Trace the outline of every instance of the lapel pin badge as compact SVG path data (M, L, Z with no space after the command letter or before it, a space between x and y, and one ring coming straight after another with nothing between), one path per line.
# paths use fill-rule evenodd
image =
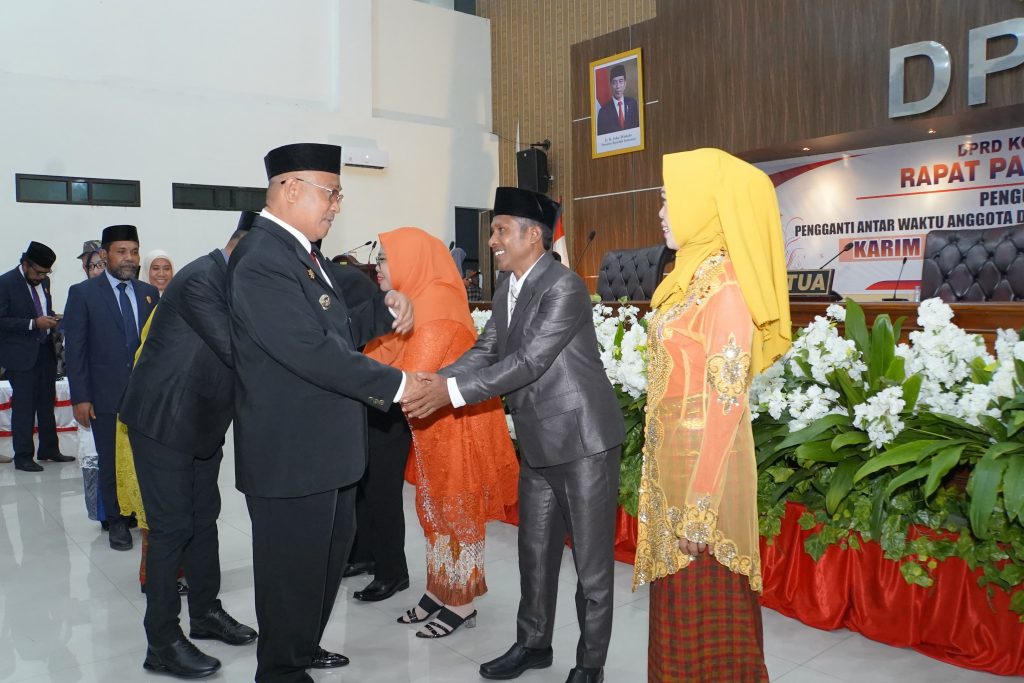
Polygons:
M152 304L152 298L150 295L146 295L146 301L148 304Z
M321 306L325 311L329 309L331 305L331 301L329 296L326 294L324 294L319 297L319 302Z
M316 278L314 271L311 268L307 268L307 274L310 280L315 280Z

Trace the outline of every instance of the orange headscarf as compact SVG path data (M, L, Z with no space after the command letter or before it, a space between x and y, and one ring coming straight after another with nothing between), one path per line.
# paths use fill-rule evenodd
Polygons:
M404 348L420 326L432 320L452 320L465 326L476 337L475 328L470 315L466 290L453 258L442 241L417 227L402 227L379 235L379 239L386 256L393 288L407 295L412 301L414 309L414 329L410 335L402 336L392 333L371 341L365 348L365 354L383 363L405 370L416 370L402 367Z

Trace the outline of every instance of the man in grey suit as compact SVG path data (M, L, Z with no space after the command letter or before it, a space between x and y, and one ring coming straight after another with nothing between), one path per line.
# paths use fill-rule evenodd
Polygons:
M509 276L500 279L493 301L493 315L474 347L437 375L420 374L427 382L409 392L401 401L411 417L424 417L443 405L463 406L504 394L516 428L522 460L519 487L519 558L522 592L517 621L517 640L507 653L479 667L482 678L503 680L515 678L528 669L550 667L559 569L566 533L571 537L578 580L576 603L581 632L576 663L566 683L601 683L611 630L615 525L619 464L625 428L618 402L600 361L588 292L581 278L546 253L558 205L543 194L501 186L496 193L490 243L498 268Z

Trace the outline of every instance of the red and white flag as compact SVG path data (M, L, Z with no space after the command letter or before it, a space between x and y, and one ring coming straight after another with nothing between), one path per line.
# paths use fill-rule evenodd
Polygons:
M559 207L553 231L552 251L559 255L562 263L567 267L572 268L569 262L567 244L562 217L561 196L559 199Z

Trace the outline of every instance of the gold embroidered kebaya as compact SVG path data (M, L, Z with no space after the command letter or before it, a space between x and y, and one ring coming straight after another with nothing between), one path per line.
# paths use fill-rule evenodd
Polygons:
M729 257L720 252L710 256L696 268L689 286L672 305L656 310L649 326L647 431L640 487L638 537L633 588L684 569L694 560L679 548L680 538L708 545L709 554L695 561L717 561L730 570L748 577L751 590L761 590L756 501L756 467L747 395L754 327Z
M724 413L728 414L732 408L739 404L739 398L746 390L746 380L749 372L750 362L750 354L745 352L738 346L734 335L730 335L728 342L723 348L721 352L710 357L707 364L708 382L711 388L718 392L718 402L722 407Z

